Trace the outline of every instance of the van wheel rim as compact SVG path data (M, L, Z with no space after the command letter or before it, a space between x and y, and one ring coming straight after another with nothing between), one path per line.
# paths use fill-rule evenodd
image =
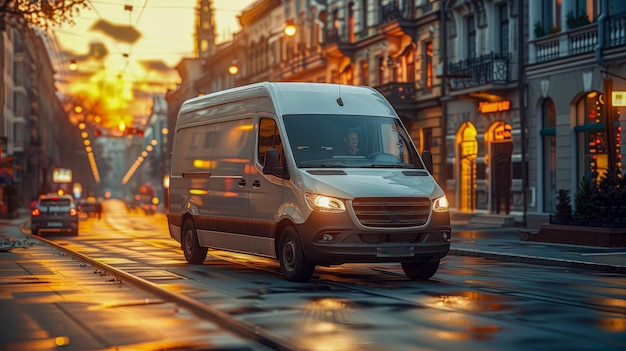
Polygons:
M283 251L283 257L286 267L290 269L288 270L293 270L295 263L295 244L292 240L286 243L286 244Z
M192 236L189 234L191 233L186 233L185 238L185 249L187 253L191 253L192 243Z

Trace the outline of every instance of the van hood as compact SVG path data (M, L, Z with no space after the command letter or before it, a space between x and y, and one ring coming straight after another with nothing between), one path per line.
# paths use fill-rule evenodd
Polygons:
M346 199L353 199L359 197L427 197L432 198L444 195L443 190L439 187L430 174L423 170L397 169L358 169L345 168L341 169L299 169L304 187L315 193Z

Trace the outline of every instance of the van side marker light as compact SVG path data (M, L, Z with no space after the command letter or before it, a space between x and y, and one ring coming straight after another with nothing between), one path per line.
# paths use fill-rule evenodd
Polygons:
M339 106L343 106L344 105L343 101L341 97L339 97L338 99L337 97L337 102Z

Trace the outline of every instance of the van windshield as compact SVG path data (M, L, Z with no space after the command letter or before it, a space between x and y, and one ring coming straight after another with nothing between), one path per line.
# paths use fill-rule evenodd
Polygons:
M402 168L421 169L425 168L413 146L407 133L397 119L388 117L365 116L355 115L285 115L283 118L289 142L297 167L302 168L344 168L348 167L363 168Z

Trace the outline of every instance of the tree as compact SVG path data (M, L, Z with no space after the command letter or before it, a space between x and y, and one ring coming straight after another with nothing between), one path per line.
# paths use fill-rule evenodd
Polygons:
M73 18L79 14L81 10L89 8L89 0L0 0L0 31L3 30L5 25L27 24L30 27L38 27L44 29L65 23L74 24Z
M559 189L557 199L556 214L556 218L560 220L572 220L573 218L572 208L570 196L570 191L565 189Z
M594 203L597 192L597 187L595 181L588 175L584 175L580 181L578 187L575 197L575 219L586 224L597 215L597 209L594 208Z

